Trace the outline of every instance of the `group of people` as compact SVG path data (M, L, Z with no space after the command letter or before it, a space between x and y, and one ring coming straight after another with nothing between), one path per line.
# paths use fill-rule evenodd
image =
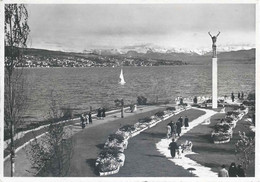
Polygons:
M83 130L85 128L87 124L92 124L92 116L91 112L87 113L84 113L80 115L81 125Z
M229 170L226 170L226 166L224 165L222 165L220 170L218 174L218 177L244 177L246 176L244 170L241 165L235 166L237 165L233 162L232 162L229 168Z
M238 91L237 98L243 100L244 98L244 92L242 91L241 93L239 92ZM231 96L232 102L234 102L235 97L233 92L232 91Z
M106 116L105 112L106 112L105 108L99 108L97 111L97 117L98 119L102 119Z
M180 118L176 121L178 122L175 122L171 121L171 122L167 124L167 138L171 138L172 137L174 138L178 136L179 137L181 133L182 129L182 127L185 127L185 130L188 126L189 128L189 120L187 116L185 116L184 121L181 115Z

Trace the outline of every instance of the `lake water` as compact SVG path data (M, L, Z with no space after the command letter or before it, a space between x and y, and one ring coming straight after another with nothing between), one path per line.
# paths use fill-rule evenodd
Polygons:
M126 84L122 86L118 84L119 80L120 68L39 68L32 68L24 69L24 75L26 75L28 84L27 83L29 98L29 107L25 117L29 120L42 120L48 116L51 91L53 91L55 98L61 107L70 107L74 109L77 114L89 110L90 106L97 108L103 105L104 106L114 105L114 99L123 98L126 104L135 103L137 97L142 95L151 100L157 96L162 99L174 100L178 96L188 97L192 96L210 96L211 92L211 65L182 65L184 66L156 67L123 67ZM255 86L255 64L219 64L218 69L218 86L219 96L229 95L232 91L236 94L239 91L250 92Z

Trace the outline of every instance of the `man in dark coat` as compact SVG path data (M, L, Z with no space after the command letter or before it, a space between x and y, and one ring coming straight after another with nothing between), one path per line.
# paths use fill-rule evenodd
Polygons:
M234 93L232 91L231 96L232 102L234 102L234 97L235 99Z
M187 116L185 116L184 123L185 128L189 127L189 120Z
M181 115L180 118L178 120L181 124L181 128L183 125L183 119Z
M177 121L176 124L177 128L177 132L178 136L180 136L181 130L182 125L180 121Z
M92 124L92 117L91 110L88 114L89 118L89 123Z
M99 119L103 116L101 116L102 110L101 108L98 108L97 112L97 116Z
M178 146L175 140L176 139L172 139L172 141L169 145L169 147L172 158L174 158L176 153L176 149L178 149Z
M240 99L240 92L238 92L238 99Z
M193 100L194 104L197 104L197 96L195 96Z
M241 95L241 99L244 99L244 94L242 90Z
M237 177L237 170L236 166L234 162L232 162L230 166L228 171L229 175L229 177Z
M102 118L106 117L105 111L106 112L105 108L103 108L101 112L101 117L104 117Z

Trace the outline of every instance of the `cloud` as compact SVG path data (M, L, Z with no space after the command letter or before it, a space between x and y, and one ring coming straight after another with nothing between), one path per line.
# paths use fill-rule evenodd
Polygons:
M28 6L29 12L29 25L31 29L31 36L33 41L33 45L46 43L59 46L67 47L71 46L83 49L94 47L114 47L131 45L143 43L150 43L168 46L172 46L176 45L186 47L199 47L208 45L210 41L207 35L208 31L216 32L219 30L222 32L221 37L223 37L222 41L235 43L246 42L250 43L254 42L255 36L255 5L251 4L134 4L128 5L124 4L110 5L103 4L65 5L49 5L36 4Z

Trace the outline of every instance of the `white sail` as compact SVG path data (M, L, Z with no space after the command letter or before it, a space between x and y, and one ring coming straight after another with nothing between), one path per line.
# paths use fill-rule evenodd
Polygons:
M122 85L124 85L126 83L124 79L123 72L122 68L121 71L119 79L120 78L121 79L119 83Z

